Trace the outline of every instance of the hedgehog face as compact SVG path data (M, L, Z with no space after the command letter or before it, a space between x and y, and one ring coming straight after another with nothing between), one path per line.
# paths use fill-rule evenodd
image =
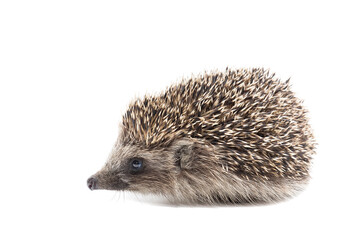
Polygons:
M171 198L175 196L179 197L190 192L194 194L200 189L204 189L204 186L210 186L206 181L210 178L202 176L212 176L216 173L209 173L210 169L221 172L211 163L215 163L212 150L208 148L204 149L199 143L194 142L189 139L181 139L173 142L170 146L152 149L147 148L136 144L124 144L120 139L115 145L109 159L101 170L88 179L88 187L92 190L99 189L132 191L147 194L156 194Z
M135 144L125 144L119 139L114 147L109 159L100 171L88 179L88 185L91 190L99 189L118 190L123 190L134 191L144 193L165 194L174 189L174 185L179 175L181 165L184 169L192 157L192 152L191 145L184 141L177 141L169 147L164 147L155 149L151 149Z

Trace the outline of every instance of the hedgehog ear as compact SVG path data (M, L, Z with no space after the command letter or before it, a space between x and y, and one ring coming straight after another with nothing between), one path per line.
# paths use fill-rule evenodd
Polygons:
M194 147L192 142L185 141L181 141L176 144L175 151L175 156L176 164L182 169L191 169L194 156Z

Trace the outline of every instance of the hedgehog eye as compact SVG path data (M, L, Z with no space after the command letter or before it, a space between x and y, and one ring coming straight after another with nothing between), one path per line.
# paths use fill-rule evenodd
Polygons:
M139 158L133 158L132 160L131 158L130 164L130 168L132 172L137 172L141 170L142 170L143 166L143 160Z

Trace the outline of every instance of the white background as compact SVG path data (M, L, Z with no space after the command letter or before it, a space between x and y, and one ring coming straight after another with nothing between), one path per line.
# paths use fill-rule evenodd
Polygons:
M0 1L0 190L0 239L253 239L359 239L359 161L359 42L359 8L356 1L217 1L89 1L12 1ZM311 184L301 195L289 201L266 206L204 207L190 207L170 206L153 199L108 191L89 191L85 180L103 165L117 136L118 124L130 100L145 93L155 93L184 77L215 69L224 70L227 65L234 68L247 67L268 67L284 80L291 76L292 88L310 111L311 122L319 145L314 161Z

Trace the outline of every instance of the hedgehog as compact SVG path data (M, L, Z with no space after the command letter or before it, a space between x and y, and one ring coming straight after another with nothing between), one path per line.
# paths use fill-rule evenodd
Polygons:
M130 104L120 123L118 138L104 167L86 181L90 190L101 189L126 191L163 196L171 203L186 204L267 203L279 201L293 196L303 189L308 183L312 157L316 145L307 115L307 111L302 105L303 101L299 100L290 89L289 80L283 82L268 70L262 68L242 69L227 69L222 72L218 71L208 72L182 80L156 95L147 94L142 98L136 98Z

